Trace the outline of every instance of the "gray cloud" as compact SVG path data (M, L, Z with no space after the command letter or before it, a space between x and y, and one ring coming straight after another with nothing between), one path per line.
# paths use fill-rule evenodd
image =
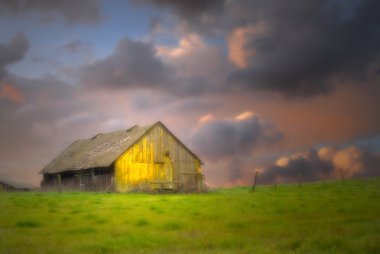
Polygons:
M181 15L188 17L194 15L196 15L210 11L212 9L220 8L223 4L224 1L218 0L184 0L180 1L172 0L145 0L136 2L134 3L149 3L154 4L161 7L167 7L171 8L176 11Z
M208 35L213 34L233 34L238 28L251 30L241 36L245 37L240 49L247 63L244 69L230 70L230 74L223 89L237 91L250 91L261 90L278 92L289 97L303 97L329 93L334 87L333 81L338 79L343 80L354 80L359 83L368 80L368 69L371 65L380 64L380 17L378 13L380 2L375 0L357 0L343 1L337 0L285 1L277 0L271 1L249 0L227 1L206 1L201 3L197 1L152 1L144 2L163 7L167 7L180 18L180 25L185 24L190 30Z
M109 89L121 89L125 88L140 89L153 89L153 90L181 96L184 97L202 94L205 90L211 90L212 86L206 78L197 76L183 77L179 75L175 67L163 62L156 54L156 51L152 44L138 41L134 41L128 38L122 38L112 54L105 58L97 60L93 63L83 66L78 73L82 83L86 86Z
M368 67L374 63L379 63L380 43L380 19L377 12L380 8L380 2L371 0L365 1L351 1L356 3L353 8L347 1L318 1L296 2L270 1L272 2L252 1L251 7L252 15L258 20L253 20L247 25L262 22L265 30L261 33L248 34L243 49L255 53L247 57L248 67L231 75L230 81L234 81L246 88L278 91L290 96L303 96L319 94L325 94L331 90L331 78L341 78L362 80L366 78Z
M353 177L368 177L379 176L380 174L380 153L375 153L373 152L369 149L364 149L364 151L362 151L362 157L361 155L362 162L364 166L364 170L355 173Z
M322 148L319 151L312 149L305 155L300 155L292 157L284 157L275 164L265 168L259 178L261 183L273 183L274 181L289 182L297 182L300 175L303 182L304 181L315 181L325 179L331 179L344 177L347 178L366 177L377 176L380 174L380 155L368 149L363 149L353 146L339 150L337 150L330 148ZM328 149L328 153L320 153L324 149Z
M214 160L226 158L237 158L251 155L253 150L258 147L264 145L269 145L277 143L282 139L282 133L274 127L262 122L257 116L253 116L243 120L215 120L202 124L192 137L194 149L200 154L208 160Z
M223 11L224 5L224 0L184 0L180 1L172 0L132 0L131 2L137 5L147 4L151 4L161 8L167 8L180 17L189 23L193 23L198 22L200 17L206 15L210 16Z
M6 44L0 43L0 79L4 76L6 71L6 67L11 64L15 63L23 59L25 54L29 47L29 44L25 36L21 33L18 33L12 37L10 41Z
M311 181L320 180L327 177L332 173L334 169L334 164L330 161L324 161L319 158L315 150L310 150L305 157L302 156L294 158L290 158L288 164L283 166L274 165L267 167L262 175L260 175L260 183L269 183L273 182L278 179L280 179L283 181L293 182L297 181L300 176L303 181Z
M56 14L60 14L69 25L80 23L85 24L93 24L99 22L101 19L101 14L100 5L98 1L94 0L82 0L84 1L66 0L53 1L39 0L28 1L20 0L0 0L0 13L11 15L16 15L23 16L30 13L34 12L38 13L42 21L48 22L56 19Z
M170 76L170 73L167 66L162 63L155 55L155 51L151 44L146 44L142 42L133 41L128 38L125 38L120 41L112 54L104 59L101 59L83 68L80 73L82 81L85 85L111 88L134 87L138 87L142 88L147 87L154 87L160 84L164 84Z
M221 15L226 7L225 0L204 0L206 1L198 0L184 0L180 1L170 0L131 0L131 2L137 6L146 5L152 5L162 9L166 9L170 11L179 21L180 26L185 30L190 31L195 31L200 33L211 34L216 34L215 28L219 28L216 30L220 30L226 23L222 22L224 20ZM157 24L157 17L152 22Z
M202 117L199 124L190 137L189 142L190 146L195 153L200 155L205 165L204 171L208 182L213 185L229 185L246 183L250 181L255 163L257 152L272 148L279 144L283 141L283 133L270 123L262 120L256 115L254 115L250 112L245 112L232 119L226 119L216 120L210 115L206 115Z

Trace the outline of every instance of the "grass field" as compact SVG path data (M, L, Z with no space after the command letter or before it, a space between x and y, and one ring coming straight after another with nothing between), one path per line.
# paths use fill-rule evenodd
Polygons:
M219 189L206 194L183 194L167 195L88 193L0 193L0 253L380 253L380 178L335 182L305 184L300 188L295 185L280 185L275 189L269 186L258 186L255 192L249 192L249 188Z

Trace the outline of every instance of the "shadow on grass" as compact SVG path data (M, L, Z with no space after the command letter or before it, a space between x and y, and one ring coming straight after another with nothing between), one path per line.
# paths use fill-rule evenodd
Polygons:
M163 228L167 230L171 230L175 231L180 230L186 227L182 224L178 222L174 222L174 221L172 222L168 222L163 225Z
M150 222L144 219L138 219L140 220L136 221L135 226L142 227L142 226L146 226L150 224Z
M17 221L16 225L17 227L30 228L37 228L41 226L41 222L40 224L38 221L30 220L19 220L21 221Z

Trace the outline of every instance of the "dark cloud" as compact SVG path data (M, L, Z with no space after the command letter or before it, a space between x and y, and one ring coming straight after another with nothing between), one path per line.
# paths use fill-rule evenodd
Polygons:
M146 87L154 87L160 84L164 84L170 77L170 73L167 66L158 58L156 56L155 51L152 45L137 41L133 41L128 38L125 38L120 41L112 54L104 59L101 59L83 68L80 73L82 81L85 85L112 88L135 87L143 88Z
M361 159L364 167L364 170L355 173L353 177L370 177L379 176L380 174L380 153L375 153L373 152L369 149L365 149L362 153Z
M224 5L224 0L183 0L179 1L173 0L144 0L136 1L136 0L132 3L139 4L152 4L161 7L169 8L183 18L187 18L193 20L195 17L214 10L222 8Z
M179 1L173 0L144 0L138 2L149 2L153 4L155 4L159 6L166 6L172 8L177 11L182 15L187 16L196 15L200 13L203 13L222 5L224 1L218 0L183 0Z
M57 14L61 15L68 24L71 25L79 23L86 24L93 24L99 22L101 19L101 14L100 5L98 1L94 0L85 0L81 1L69 0L60 0L56 1L40 0L27 1L25 0L0 0L0 13L6 14L23 16L30 13L34 12L38 13L42 21L48 22L54 20Z
M29 47L29 45L28 41L25 36L21 33L18 33L12 37L10 41L6 44L0 43L0 79L4 76L6 71L6 67L11 64L15 63L23 59L25 54Z
M197 127L195 128L190 136L189 143L193 151L200 156L205 165L204 172L207 177L208 184L229 186L237 184L247 184L250 180L254 171L255 161L258 152L263 150L270 149L279 144L283 141L283 134L273 125L261 119L256 115L251 112L245 112L232 119L216 119L210 114L204 116L200 119Z
M367 177L377 176L380 175L380 155L368 149L363 149L352 146L337 151L331 148L323 148L318 151L312 149L305 155L296 155L292 157L284 157L277 161L275 165L270 166L264 169L263 173L259 177L261 183L272 183L276 181L285 182L297 182L300 176L303 181L316 181L326 179L341 178L342 176L346 178Z
M327 93L331 89L331 78L341 78L362 80L366 78L367 68L374 63L379 63L380 41L380 17L377 12L380 8L380 2L371 0L365 1L354 1L358 4L348 12L350 5L344 1L318 1L296 2L273 1L269 2L259 1L252 1L249 8L256 19L249 22L247 26L261 23L264 31L247 33L242 50L247 54L251 51L251 55L246 56L247 67L231 75L230 80L242 85L246 88L269 90L277 91L292 96L303 96Z
M359 83L366 81L369 66L380 63L380 16L377 12L380 8L380 2L375 0L352 0L346 1L332 0L290 1L276 0L272 1L250 0L224 1L153 1L143 1L157 6L170 8L180 19L179 24L193 31L207 35L214 34L229 34L228 38L235 41L240 40L240 44L233 49L229 49L231 54L238 54L237 58L244 63L236 70L231 70L229 77L226 81L227 87L222 89L238 91L253 91L257 90L274 91L289 97L303 97L329 93L334 87L334 80L354 80Z
M116 47L113 53L104 59L100 59L92 63L82 67L78 73L82 82L85 86L109 89L123 89L127 88L140 89L151 89L173 95L178 95L182 97L198 95L202 93L206 90L211 90L212 86L206 78L195 75L188 77L184 77L179 75L178 71L175 67L164 62L157 56L156 51L152 44L138 41L134 41L128 38L123 38Z
M260 177L260 182L265 183L270 183L279 180L284 181L293 182L297 181L300 176L303 181L311 181L320 180L327 177L332 173L334 169L334 164L330 161L324 161L318 157L318 153L314 150L310 150L306 156L301 156L294 158L289 158L287 165L279 166L281 165L273 165L266 168L264 172Z
M207 159L215 160L225 158L231 158L250 155L254 149L262 145L268 145L278 143L282 138L282 133L280 132L272 126L264 123L256 116L252 116L248 118L240 120L214 120L201 124L201 125L194 134L192 138L195 151Z
M164 8L170 10L180 21L182 27L189 30L194 30L198 32L207 33L211 34L214 33L213 28L221 25L217 23L220 21L220 15L225 7L225 0L183 0L179 1L171 0L132 0L131 2L137 5L145 5L149 4L160 8ZM155 21L152 22L156 23Z

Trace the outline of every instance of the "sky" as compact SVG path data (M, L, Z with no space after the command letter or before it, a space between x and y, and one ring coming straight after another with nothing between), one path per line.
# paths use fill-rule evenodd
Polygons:
M258 183L263 184L295 182L301 177L304 181L380 176L380 14L380 1L374 0L230 0L178 1L164 0L96 1L0 0L0 174L38 185L41 180L40 170L75 139L91 137L95 134L161 121L204 162L203 170L207 184L212 187L243 185L251 184L255 173L259 172Z

